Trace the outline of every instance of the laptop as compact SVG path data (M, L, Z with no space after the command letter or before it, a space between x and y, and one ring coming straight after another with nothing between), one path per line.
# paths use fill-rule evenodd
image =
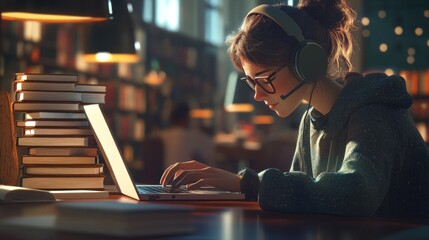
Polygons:
M90 105L84 105L83 108L92 128L97 143L102 153L105 162L108 167L116 186L121 193L132 198L139 200L240 200L245 198L243 193L236 192L222 191L210 189L198 190L187 190L182 188L177 191L179 192L169 192L168 187L164 187L161 185L137 185L132 178L129 171L110 130L99 105L97 104L92 104Z

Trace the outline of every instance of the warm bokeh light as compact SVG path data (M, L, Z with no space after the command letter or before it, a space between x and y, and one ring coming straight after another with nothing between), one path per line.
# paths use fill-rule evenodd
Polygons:
M252 112L254 110L254 106L251 104L246 104L242 103L244 104L229 104L225 106L225 110L228 112Z
M35 130L33 129L26 129L24 134L28 136L33 136L35 134Z
M386 11L384 10L380 10L378 13L378 15L380 19L384 19L387 15Z
M429 9L426 9L424 12L424 16L427 18L429 18Z
M99 52L101 53L91 54L83 54L82 58L83 57L84 61L89 62L110 63L118 62L125 63L135 63L139 61L139 56L136 54L113 54L106 52Z
M60 15L52 14L40 14L21 12L5 12L3 13L2 14L2 19L7 20L30 21L35 21L49 23L73 22L89 22L106 21L106 18L95 17L81 16Z
M397 35L401 35L403 32L403 28L400 26L396 26L394 29L395 34Z
M417 27L415 30L415 34L418 36L421 36L423 33L423 29L421 27Z
M426 43L427 45L429 48L429 41L428 39Z
M362 25L364 26L368 26L370 23L370 21L368 17L363 17L361 20Z
M362 36L365 37L369 37L370 35L370 31L368 29L364 29L362 32Z
M409 56L410 55L415 55L415 49L413 48L408 48L407 52Z
M26 126L24 127L35 127L36 125L36 121L25 121L24 125Z
M388 50L388 45L384 43L383 43L379 45L379 50L382 52L387 52Z
M190 112L190 117L193 118L206 119L210 119L212 118L214 114L212 109L192 109Z
M166 81L167 77L166 73L163 71L150 70L148 74L145 76L144 81L146 84L154 86L159 86L163 84Z
M415 62L415 58L412 56L408 56L407 59L407 63L409 64L413 64Z
M274 123L274 119L273 116L269 115L255 115L257 116L253 116L251 121L253 124L264 125L269 125Z
M395 74L393 70L394 69L388 68L384 71L385 74L389 76Z

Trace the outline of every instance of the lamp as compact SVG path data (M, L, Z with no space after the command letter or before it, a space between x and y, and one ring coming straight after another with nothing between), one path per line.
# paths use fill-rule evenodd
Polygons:
M0 0L2 19L7 20L35 21L49 23L76 22L85 22L104 21L109 19L112 13L111 0L32 0Z
M213 110L208 108L195 108L190 111L190 116L191 118L202 119L212 119L214 114Z
M136 50L134 24L127 6L126 1L122 0L111 1L113 9L113 20L107 21L108 22L93 23L87 26L85 34L87 35L82 56L84 61L91 62L103 62L108 63L121 62L134 63L139 61L139 57Z
M234 71L230 73L228 80L225 99L224 104L225 110L229 112L251 112L255 109L252 103L251 104L252 98L252 92L242 84L241 86L237 86L241 82L240 77L238 73Z
M251 118L251 123L255 125L271 125L275 122L274 113L273 111L268 108L265 104L259 104L262 102L257 102L259 103L255 103L255 109L253 114Z

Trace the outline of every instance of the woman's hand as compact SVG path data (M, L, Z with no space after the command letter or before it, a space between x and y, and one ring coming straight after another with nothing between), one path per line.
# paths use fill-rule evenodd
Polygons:
M200 189L205 186L210 186L221 189L234 192L240 192L240 183L241 177L236 174L231 173L220 169L211 167L207 165L194 160L176 163L169 166L164 172L160 180L160 184L164 186L171 184L171 188L172 192L175 189L180 188L180 186L185 185L187 189L192 190Z

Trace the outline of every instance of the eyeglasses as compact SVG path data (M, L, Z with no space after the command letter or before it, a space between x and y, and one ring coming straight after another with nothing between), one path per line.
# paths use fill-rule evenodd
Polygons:
M278 68L270 74L267 76L257 76L254 78L250 78L252 77L245 75L247 76L240 78L242 80L255 92L256 84L263 89L266 93L273 94L276 92L276 91L272 83L275 79L275 75L281 70L288 65L286 64Z

